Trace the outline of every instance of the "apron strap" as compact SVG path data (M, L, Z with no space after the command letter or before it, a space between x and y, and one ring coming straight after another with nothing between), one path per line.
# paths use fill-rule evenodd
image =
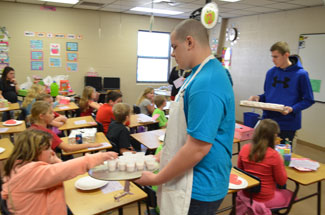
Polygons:
M182 94L184 94L185 91L188 86L194 79L204 66L208 61L215 58L213 55L208 56L202 63L201 63L199 67L195 73L191 78L191 79L187 81L184 83L179 91L179 92L176 96L175 101L178 101L179 96Z

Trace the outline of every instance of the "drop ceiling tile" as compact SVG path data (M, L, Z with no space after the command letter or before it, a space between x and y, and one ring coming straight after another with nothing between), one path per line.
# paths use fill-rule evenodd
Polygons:
M16 2L20 3L24 3L39 4L45 4L45 2L44 1L34 0L16 0Z
M237 3L232 3L224 4L223 6L224 8L237 9L235 10L241 9L245 9L253 6L250 5L241 3L235 2Z
M271 0L269 1L275 2L279 2L288 3L294 0Z
M292 4L282 3L273 3L275 4L268 5L265 7L278 9L282 10L286 10L293 9L301 8L304 6Z
M79 5L83 2L100 3L98 4L109 4L116 1L117 0L81 0L83 1L79 1L78 5Z
M129 6L126 6L114 4L110 4L106 6L103 8L117 9L123 11L123 10L127 10L133 7Z
M231 13L239 15L254 15L257 13L253 11L241 10L233 10L228 12Z
M100 9L102 7L94 6L80 5L74 5L73 8L81 9L85 9L96 10Z
M251 5L257 6L261 6L266 5L273 4L274 2L267 0L241 0L240 3Z
M239 15L228 13L220 13L219 15L223 18L232 18L240 16Z
M272 12L276 12L280 10L274 8L260 7L252 7L245 10L252 11L256 12L256 14L260 13L264 13L268 12L266 13Z
M309 1L303 0L294 0L291 2L289 3L296 4L306 6L317 6L324 5L325 3L323 0L307 0Z
M181 4L174 7L177 8L185 8L193 10L200 8L200 6L196 4L188 3L183 3L185 4Z

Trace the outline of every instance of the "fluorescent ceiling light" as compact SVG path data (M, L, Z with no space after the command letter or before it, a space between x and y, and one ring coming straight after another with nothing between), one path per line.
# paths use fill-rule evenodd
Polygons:
M79 2L79 0L41 0L39 1L50 2L60 3L69 4L75 4Z
M151 8L141 7L135 7L130 9L132 11L136 11L149 13L162 14L172 15L176 15L184 13L185 12L175 11L167 10Z
M237 2L242 0L221 0L219 1L230 2Z

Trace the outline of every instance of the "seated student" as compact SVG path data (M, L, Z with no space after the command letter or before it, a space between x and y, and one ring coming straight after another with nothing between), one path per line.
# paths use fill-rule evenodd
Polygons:
M0 83L0 97L1 99L5 99L12 103L17 103L18 101L17 95L19 88L19 87L15 78L15 71L12 67L6 66L3 70Z
M64 125L67 120L67 117L60 114L54 111L53 110L54 118L50 124L52 126L57 128L63 125ZM49 94L43 94L45 93L41 94L36 97L36 101L44 101L52 105L52 109L53 107L53 97Z
M151 116L154 110L153 100L154 96L154 89L150 87L148 88L146 88L138 100L136 104L138 106L139 106L141 113L143 113L147 115Z
M96 121L102 123L104 129L104 133L106 134L108 130L109 125L111 122L111 121L115 119L112 108L116 104L122 102L122 94L116 91L109 91L111 92L107 93L107 103L103 104L99 109L97 112L96 117Z
M280 131L278 124L274 121L270 119L265 119L260 122L255 131L253 137L253 143L244 145L239 154L238 161L238 166L239 168L260 178L261 182L261 190L258 194L253 194L253 200L264 203L266 208L276 208L286 206L291 195L291 191L283 189L277 189L275 185L282 185L286 184L287 176L283 160L281 156L274 148L277 135ZM238 196L244 194L247 198L251 195L244 190L243 193L239 193Z
M154 102L157 107L154 111L152 115L152 117L157 114L159 114L159 117L157 119L159 122L159 126L160 128L164 128L167 127L167 121L168 121L163 110L163 109L166 105L167 102L165 97L161 95L158 95L154 97Z
M26 109L26 115L30 115L32 106L35 102L36 100L35 98L40 94L45 93L45 87L43 85L37 84L33 84L29 90L28 91L27 95L24 100L22 104L22 107Z
M44 101L38 101L33 104L31 112L31 120L32 124L30 128L30 129L34 129L41 130L47 132L52 135L52 142L51 147L53 150L57 148L61 149L67 152L76 151L83 149L85 149L91 147L98 147L102 145L99 143L93 143L73 144L69 144L62 141L52 130L48 129L48 127L53 120L54 116L51 104Z
M52 137L49 133L42 131L33 129L27 130L19 134L15 142L14 148L4 167L5 172L3 188L1 194L3 199L5 199L10 212L16 215L25 215L29 214L46 215L67 215L67 207L64 196L63 182L86 172L90 169L102 163L106 160L116 159L118 155L114 152L101 152L94 154L90 154L64 162L59 159L51 148Z
M112 121L109 126L106 136L109 140L116 144L117 148L116 150L121 154L128 151L134 152L134 149L131 144L131 138L129 130L127 129L125 124L129 121L130 115L130 106L127 104L123 103L119 103L113 106L113 113L115 117L115 121Z
M94 111L94 110L98 110L102 105L101 103L97 103L96 101L98 97L98 94L94 88L90 86L86 86L83 91L83 92L82 96L79 102L80 112L80 116L91 116Z

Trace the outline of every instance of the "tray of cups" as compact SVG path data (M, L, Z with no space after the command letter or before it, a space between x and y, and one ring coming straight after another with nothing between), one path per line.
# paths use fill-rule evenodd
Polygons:
M240 106L255 108L266 110L272 111L276 111L281 112L283 111L285 106L281 104L269 103L260 102L244 100L241 100L240 102Z
M136 179L141 177L143 171L149 171L153 172L159 169L159 164L156 160L153 155L147 155L146 157L144 152L139 152L135 154L129 153L124 152L123 155L118 157L117 159L106 161L101 165L95 167L89 170L89 175L96 179L112 181L127 180L131 180Z

